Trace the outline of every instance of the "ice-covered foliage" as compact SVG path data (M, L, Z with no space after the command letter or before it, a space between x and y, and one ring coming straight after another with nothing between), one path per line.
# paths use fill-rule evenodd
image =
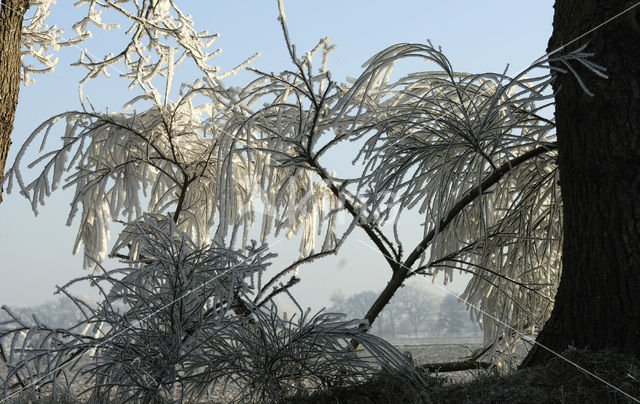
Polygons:
M302 389L309 391L362 379L382 369L405 376L408 383L421 383L420 377L410 369L408 359L382 339L363 333L367 322L342 320L342 315L321 313L311 316L307 311L291 317L281 316L271 303L256 307L248 299L255 290L256 281L269 264L271 256L265 247L254 243L239 251L217 245L202 246L177 229L170 217L162 222L150 219L136 227L140 241L140 259L125 267L77 279L58 289L74 303L85 319L66 329L52 328L34 317L34 325L4 307L11 319L0 324L0 354L7 367L1 373L3 390L0 397L7 398L25 390L59 398L64 395L91 402L180 402L211 401L215 394L226 393L224 401L247 402L275 402ZM68 293L69 286L79 282L93 282L103 294L101 304L93 305ZM366 350L356 354L348 343L353 339L359 340Z
M530 333L543 324L551 310L560 270L561 208L555 161L554 124L540 111L548 104L550 75L528 79L523 73L513 79L505 74L472 75L454 72L443 54L429 45L401 44L384 50L369 61L362 75L350 85L338 85L330 80L324 65L317 74L311 70L311 53L298 59L292 46L290 52L298 70L277 75L261 74L268 80L260 90L274 99L244 123L238 137L249 140L252 135L264 150L274 151L282 160L313 172L325 181L344 209L353 215L352 226L362 227L386 258L394 272L405 270L404 278L420 274L436 275L443 271L447 282L456 268L474 274L463 296L474 308L472 312L484 322L487 344L495 344L491 354L511 347L522 333ZM321 165L321 157L341 141L356 141L364 138L365 144L357 156L363 161L364 171L359 177L340 179L328 174L329 170ZM401 215L415 207L423 216L424 240L405 258L403 254ZM414 73L394 81L391 72L394 63L406 58L420 58L436 66L433 71ZM392 234L385 234L382 227L390 221L393 225ZM530 68L549 67L546 61Z
M556 163L554 125L544 114L550 76L528 78L522 73L514 78L501 74L476 74L456 73L442 53L428 45L400 45L388 49L374 57L352 92L369 85L379 88L378 97L370 97L362 112L373 131L365 127L366 142L359 156L367 167L358 183L358 192L367 202L370 222L393 222L396 243L400 245L399 215L414 207L424 216L423 241L402 261L410 276L421 273L444 274L445 283L451 279L455 268L474 274L462 296L473 308L471 312L483 320L487 343L498 342L497 350L513 344L519 333L530 333L543 324L550 313L559 277L562 228L561 207ZM376 81L388 75L389 61L406 57L419 57L436 64L436 71L413 73L394 82Z
M220 51L210 49L218 35L196 29L191 17L179 9L173 0L134 1L130 0L79 0L73 6L86 8L86 16L73 24L73 37L64 38L64 31L56 25L49 25L50 15L56 0L30 0L25 16L21 37L22 57L22 78L25 83L31 83L30 74L52 71L58 59L53 53L61 46L78 45L85 39L93 36L95 27L103 30L120 29L126 33L126 40L121 48L112 50L106 55L97 58L90 50L84 49L76 64L85 68L87 72L81 83L103 74L109 76L109 68L120 63L124 63L124 69L117 65L116 71L124 70L121 76L129 80L132 86L138 86L159 99L162 92L168 97L175 68L185 60L190 59L209 78L219 76L217 67L209 64L209 59ZM159 91L152 85L152 80L158 74L165 78L166 87ZM31 60L37 61L42 67L32 66Z
M310 173L296 167L270 164L270 154L257 149L249 152L247 142L234 136L229 127L246 120L250 113L242 94L218 85L217 87L192 88L177 102L165 106L157 105L142 113L67 112L48 120L36 130L18 152L14 166L6 174L9 192L15 179L22 193L29 198L35 212L50 193L61 185L76 189L68 221L69 225L78 211L82 211L75 250L83 244L88 255L101 261L106 257L110 221L122 218L128 224L147 215L156 215L170 212L180 228L200 243L208 242L212 230L217 243L229 238L231 244L246 242L248 227L255 221L256 211L254 196L262 203L263 242L272 229L296 233L302 228L301 254L306 254L314 248L316 232L324 217L324 211L336 205L324 184L312 181ZM21 159L37 138L44 145L50 132L58 122L66 123L61 147L46 153L29 167L39 164L40 175L27 183L21 174ZM124 247L133 247L123 253L131 258L136 258L135 240L129 239L129 232L124 230L111 254L121 254ZM324 245L330 249L333 229L329 223ZM84 267L93 267L92 261L87 260Z
M29 9L25 12L20 40L21 44L22 65L21 72L21 80L26 84L30 84L35 81L29 76L34 73L43 73L52 71L58 59L53 52L57 51L61 46L66 46L82 41L82 36L67 39L63 39L63 30L54 25L50 26L46 20L50 13L52 5L55 4L55 0L29 0ZM32 61L36 62L41 66L33 66Z
M581 48L566 55L539 60L519 74L496 73L474 74L456 72L442 52L429 44L395 44L370 58L359 77L345 84L334 82L328 70L329 38L322 39L315 48L299 56L288 33L283 5L280 0L280 20L293 69L277 74L252 69L258 78L244 87L230 88L210 76L215 71L195 61L206 77L192 85L183 85L178 101L167 102L174 60L208 54L197 51L209 36L192 31L190 21L174 22L183 17L171 1L139 2L89 1L90 17L76 30L81 35L89 22L101 26L100 9L111 8L132 19L131 33L152 38L170 36L181 46L180 56L164 45L150 46L160 59L149 63L137 41L120 54L95 63L82 59L93 76L122 58L130 72L124 75L145 91L130 104L143 100L144 112L67 112L45 122L28 138L5 177L9 190L14 182L35 210L59 185L76 189L69 221L81 209L76 251L81 243L96 262L86 261L84 266L95 267L107 254L109 222L120 219L127 226L110 253L121 258L142 259L140 229L150 220L166 230L172 221L199 247L212 242L231 247L246 246L248 229L255 224L264 243L270 236L302 234L298 255L270 281L259 281L252 304L261 305L263 299L296 283L299 265L335 252L357 226L363 230L390 266L391 279L364 317L372 323L405 280L415 275L452 277L455 269L473 274L463 296L484 327L486 343L498 366L510 366L514 347L520 336L536 333L550 314L560 275L561 215L554 123L547 108L552 104L549 86L554 74L576 73L571 64L582 64L595 74L604 74ZM348 179L337 176L323 158L347 141L364 145L350 157L363 172ZM39 173L33 181L24 179L22 158L33 143L44 146L57 121L65 122L60 147L48 152L27 167L37 167ZM423 238L415 247L403 245L404 213L418 211L422 222L406 230L414 234L422 226ZM405 60L418 60L429 69L395 77L392 67ZM167 83L162 96L147 78L159 71ZM293 273L290 282L278 289L280 279ZM338 224L337 213L347 213L351 218ZM318 68L312 62L319 52L322 60Z
M260 92L272 95L273 100L244 123L239 138L254 138L290 164L305 168L323 180L353 219L345 235L356 225L363 229L392 268L393 279L365 316L372 322L405 279L417 275L437 276L442 272L447 283L457 269L474 275L462 296L472 308L472 315L484 324L486 343L499 366L513 365L513 348L522 335L536 334L549 316L559 279L562 230L561 204L556 163L555 129L549 108L553 95L548 91L553 75L570 73L572 63L582 63L594 73L602 75L602 68L591 63L583 48L559 58L540 60L512 77L505 73L472 74L455 72L442 52L429 44L398 44L381 51L365 64L363 73L349 84L333 83L326 67L326 55L331 48L324 39L314 51L323 50L323 64L317 72L312 69L313 50L298 58L295 47L290 44L285 26L285 39L296 70L276 75L257 72L267 81ZM352 178L338 178L322 165L322 156L343 141L364 141L364 145L354 157L364 168L360 175ZM422 215L423 240L404 256L402 215L412 209ZM433 69L394 78L393 65L407 59L420 59ZM550 67L555 62L567 69Z
M74 24L73 29L79 36L90 35L92 26L104 29L121 29L127 34L129 42L122 47L100 58L94 57L89 51L83 51L77 64L87 69L86 75L81 84L101 74L109 75L108 68L122 62L125 68L121 76L129 81L131 87L139 86L148 94L152 95L158 104L167 102L175 69L183 60L191 59L200 71L211 79L218 74L218 68L208 64L208 60L220 50L208 50L219 35L196 30L191 17L181 11L173 0L134 1L128 0L81 0L75 6L86 6L88 11L86 17ZM165 87L159 91L153 86L152 79L157 75L163 75ZM103 21L103 14L118 14L114 22ZM127 25L121 27L120 21Z
M455 269L474 274L461 297L472 307L472 314L484 323L485 343L494 345L489 354L507 354L496 363L503 365L510 361L517 340L524 334L536 334L550 314L561 270L562 209L556 160L555 127L547 109L553 96L548 89L554 74L563 74L567 71L550 67L550 63L581 63L597 74L602 74L600 67L589 62L583 48L557 59L542 59L513 77L503 73L472 74L455 72L444 55L430 45L400 44L380 52L369 61L364 72L349 90L353 95L368 94L359 105L362 126L353 128L354 138L365 137L365 144L358 156L366 167L357 184L357 193L367 210L366 222L381 225L391 221L398 252L402 251L398 225L401 215L409 209L417 209L423 216L423 240L401 261L407 277L419 274L444 274L445 283L450 280ZM435 65L435 71L416 72L394 81L389 80L393 62L406 58L419 58Z

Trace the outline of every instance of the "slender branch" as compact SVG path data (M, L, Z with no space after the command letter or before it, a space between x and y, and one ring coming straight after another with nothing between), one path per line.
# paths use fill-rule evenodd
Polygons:
M1 343L0 344L0 359L1 359L3 363L7 364L8 360L4 352L4 350ZM22 389L26 388L25 384L17 371L14 374L18 382Z
M309 132L309 135L307 141L307 155L310 156L312 155L312 148L317 128L319 121L321 110L327 98L328 93L331 88L331 81L322 95L318 105L314 109L314 114L312 122L312 126Z
M387 248L384 242L376 233L373 226L361 220L359 209L355 207L351 201L347 200L337 187L323 168L319 166L315 160L310 158L307 162L309 163L314 170L323 180L335 196L337 198L341 201L344 207L357 221L359 227L363 229L379 250L387 262L394 272L398 269L399 263L392 258L392 254Z
M556 144L549 144L529 151L503 164L496 170L482 181L479 186L468 191L449 211L440 222L436 228L431 230L412 252L404 263L394 263L391 268L396 268L389 282L371 306L364 318L372 324L400 287L407 278L411 268L419 258L436 235L436 229L440 231L446 228L453 220L460 213L476 198L480 195L482 191L488 189L514 168L532 158L556 149ZM358 342L354 340L351 343L354 348L358 348ZM387 261L391 261L390 256L386 256Z
M319 258L333 254L336 252L336 248L333 249L316 253L311 254L305 257L299 259L289 265L279 272L268 281L261 289L254 300L255 305L259 299L269 287L273 286L277 281L289 272L293 270L300 265L314 260ZM340 241L344 240L344 234Z
M288 280L287 284L282 285L278 288L276 288L260 302L256 304L256 308L258 308L262 306L267 302L277 295L282 293L284 292L293 286L300 282L300 278L293 276L292 276L289 281Z
M187 189L190 184L193 180L194 179L189 179L185 174L185 179L183 184L181 188L181 193L180 193L175 213L174 214L173 219L174 223L178 223L179 214L181 213L183 204L186 196Z
M408 273L406 279L416 275L423 275L425 270L440 267L445 267L455 269L472 274L478 275L475 271L463 267L447 264L448 261L476 267L493 275L530 291L552 303L553 299L541 293L531 286L549 286L548 283L541 284L523 283L491 269L485 266L455 258L457 255L473 247L476 243L474 242L462 248L417 269ZM483 276L482 279L486 280Z
M494 171L477 186L469 190L449 211L441 220L437 226L429 232L407 258L403 265L404 268L411 268L414 263L418 260L435 237L438 231L445 229L454 219L458 215L474 200L483 192L498 182L506 174L516 167L532 158L556 149L558 145L554 144L545 145L531 150L503 164Z
M398 244L398 250L395 249L395 247L391 241L389 240L378 226L373 227L373 229L378 235L388 246L393 252L396 261L400 261L401 260L402 252L402 245Z

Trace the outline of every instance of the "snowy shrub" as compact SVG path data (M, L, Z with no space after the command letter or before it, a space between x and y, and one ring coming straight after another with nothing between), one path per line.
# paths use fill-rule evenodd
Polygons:
M198 246L167 217L161 221L147 220L137 224L140 258L119 269L107 271L101 267L97 274L77 279L59 289L74 303L85 318L71 327L61 329L49 327L35 317L33 326L4 306L10 317L0 328L0 345L7 372L2 381L4 398L12 397L16 389L47 392L55 398L63 395L93 402L168 402L204 400L216 392L225 392L237 402L276 401L288 395L360 380L381 370L407 375L407 383L421 383L402 354L383 340L365 333L366 321L344 321L340 314L320 313L313 316L301 311L298 316L282 317L270 299L259 307L251 303L250 296L271 258L265 246L250 245L241 251L214 245ZM67 287L78 282L93 282L102 293L103 299L97 307L67 293ZM349 343L358 339L364 350L355 352Z

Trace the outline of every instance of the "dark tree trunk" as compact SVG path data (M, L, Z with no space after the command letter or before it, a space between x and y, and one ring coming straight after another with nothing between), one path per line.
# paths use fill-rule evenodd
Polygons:
M11 144L10 136L13 129L13 124L18 98L20 79L21 56L20 51L20 40L23 15L29 5L29 0L2 0L0 10L0 181L2 180L8 151ZM2 191L0 187L0 202L2 202Z
M552 315L537 338L539 343L556 352L561 352L570 346L595 350L613 348L640 358L640 62L640 6L593 32L561 52L568 51L588 42L587 51L595 53L591 60L607 68L608 79L603 79L582 68L576 69L589 90L594 93L593 98L587 95L572 74L558 74L553 84L556 95L556 113L559 165L564 217L563 271ZM549 51L567 43L631 6L635 2L598 0L557 0ZM523 367L542 363L554 355L537 345L524 361Z

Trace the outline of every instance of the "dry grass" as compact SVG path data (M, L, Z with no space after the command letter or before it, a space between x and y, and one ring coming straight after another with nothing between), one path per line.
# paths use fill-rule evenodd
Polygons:
M390 375L382 375L361 384L348 386L337 386L329 390L311 395L300 395L283 401L290 404L313 403L325 404L347 403L351 404L380 403L536 403L614 403L638 402L580 370L573 365L557 357L545 365L516 371L506 376L498 376L495 372L481 371L474 374L474 380L462 383L453 383L447 376L429 374L425 374L426 388L419 389L399 377ZM610 383L631 396L640 398L640 361L621 354L609 351L594 352L583 350L574 350L563 353L566 358ZM59 396L54 400L47 397L34 397L26 394L16 399L9 400L6 404L23 404L74 403L78 401Z
M545 365L517 371L505 376L498 376L495 372L485 371L478 373L473 381L462 383L451 383L446 377L427 375L428 391L407 390L407 384L391 377L382 377L357 386L339 388L311 396L292 398L288 403L400 403L567 403L615 403L638 402L580 370L573 365L557 357ZM585 369L610 383L631 396L640 398L640 361L618 353L607 351L594 352L573 350L564 353L565 357Z

